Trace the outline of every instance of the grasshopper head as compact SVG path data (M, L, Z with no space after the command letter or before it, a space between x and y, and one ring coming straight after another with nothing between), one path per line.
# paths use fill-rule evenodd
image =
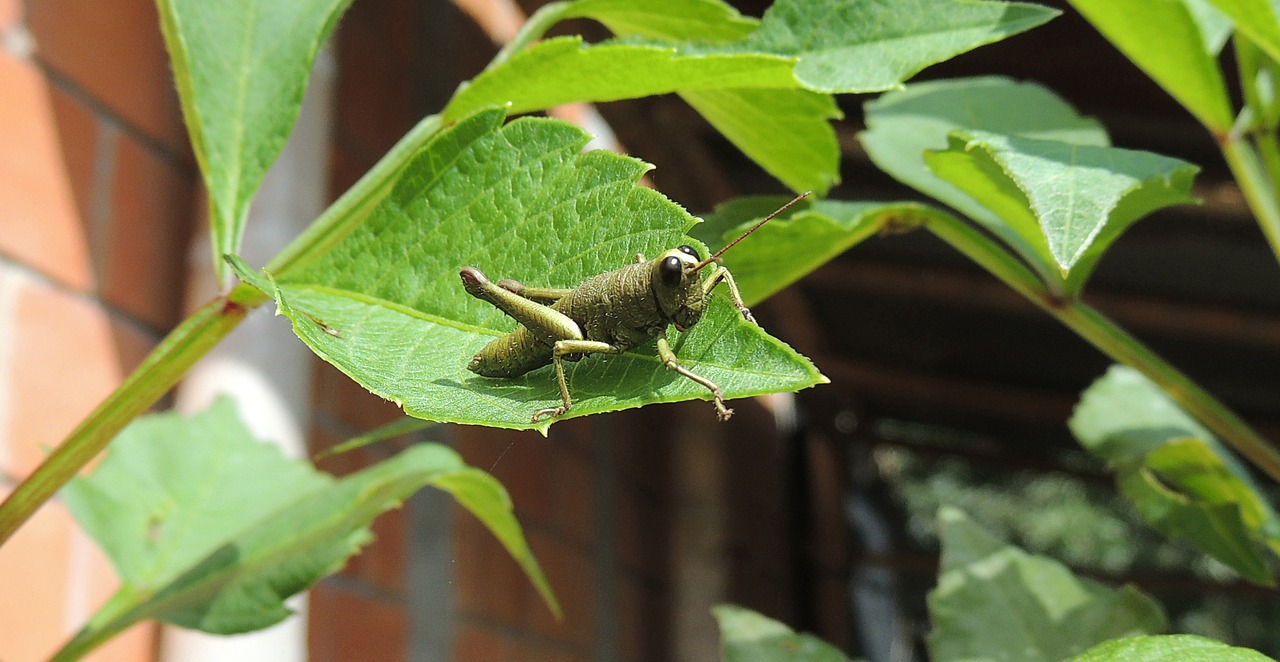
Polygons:
M689 246L682 246L663 253L652 262L651 284L661 315L682 331L696 324L701 318L704 308L704 293L697 270L700 258L696 250Z

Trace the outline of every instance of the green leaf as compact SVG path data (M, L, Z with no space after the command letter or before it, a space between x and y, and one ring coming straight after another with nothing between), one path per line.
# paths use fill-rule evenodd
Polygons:
M751 307L806 275L863 240L895 224L913 225L912 215L930 212L926 207L910 203L847 202L830 200L804 200L780 215L724 254L721 259L734 276L745 302ZM756 222L787 202L788 198L773 196L749 196L723 204L691 231L691 235L716 250L726 245Z
M1254 540L1253 532L1258 526L1256 519L1256 496L1248 493L1248 488L1233 476L1201 440L1188 438L1169 441L1147 455L1141 465L1117 468L1117 480L1122 492L1132 501L1144 518L1157 529L1173 539L1185 539L1254 583L1273 585L1266 556ZM1241 506L1255 501L1254 518L1248 518Z
M859 93L883 91L896 87L926 67L972 49L1036 27L1057 16L1059 12L1039 5L977 0L913 0L890 2L871 0L778 0L766 11L759 28L740 45L743 50L797 57L795 76L804 87L813 91Z
M838 144L827 120L841 116L830 95L817 93L878 91L898 86L905 78L938 61L1040 24L1057 13L1036 5L946 0L920 0L910 3L780 1L770 8L756 31L746 34L755 23L715 0L685 3L657 0L629 3L618 0L582 0L552 13L562 17L593 17L625 38L588 46L578 37L554 38L532 45L493 66L459 89L442 114L449 121L493 105L509 105L509 113L518 114L576 101L607 101L678 92L736 146L793 190L826 192L838 177Z
M897 180L952 207L982 225L1011 247L1048 282L1060 280L1060 274L1049 259L1044 238L1025 239L1000 217L961 190L935 175L923 160L926 152L946 149L951 133L958 130L984 130L1007 135L1058 141L1080 145L1109 145L1107 134L1097 121L1080 116L1077 111L1050 91L1034 83L1019 83L1000 77L982 77L913 84L902 90L890 92L865 104L867 130L858 135L874 164Z
M1208 53L1216 56L1220 54L1234 31L1234 26L1230 18L1212 4L1212 0L1183 0L1193 19L1200 30Z
M911 2L780 0L768 10L756 31L738 41L621 40L586 46L579 37L554 38L537 43L476 77L457 92L442 115L453 120L490 105L510 104L510 113L523 113L573 101L607 101L680 91L740 88L802 88L817 92L865 92L889 90L928 65L1041 24L1058 13L1037 5L971 0L915 0ZM654 23L644 23L643 34L654 34L661 29ZM713 39L725 33L714 30Z
M745 154L793 191L800 192L812 191L823 196L839 179L840 150L835 132L829 120L844 117L830 95L797 90L739 88L733 89L684 91L680 96Z
M1069 292L1078 292L1107 248L1129 226L1151 212L1167 206L1193 201L1189 190L1198 167L1184 161L1147 152L1019 137L972 130L953 132L946 151L926 153L925 161L936 175L954 185L998 215L1029 246L1038 251L1048 248L1048 256L1063 272Z
M208 410L188 417L170 413L139 418L113 442L110 453L89 478L74 478L61 493L70 511L111 558L122 580L137 590L153 590L173 580L249 524L265 518L285 504L333 483L330 478L301 463L286 459L274 445L259 442L241 422L231 401L221 397Z
M1272 60L1280 61L1280 22L1275 5L1268 0L1207 0L1233 21L1237 30L1246 36L1269 55Z
M578 127L552 120L526 117L503 126L501 110L490 110L459 122L425 147L405 169L402 178L363 223L265 284L298 334L317 353L375 393L403 405L408 414L433 420L546 430L550 422L531 423L532 413L561 401L551 367L508 379L479 377L466 369L471 356L487 343L515 328L516 324L492 306L467 295L457 275L462 266L475 266L494 279L514 278L534 287L574 287L591 276L632 264L638 252L651 256L692 241L682 235L695 220L657 193L634 185L648 167L637 160L602 151L579 153L588 138ZM679 358L690 370L719 384L730 398L803 388L826 381L808 361L740 316L722 295L714 296L703 320L685 334L671 334ZM567 417L670 401L710 397L705 388L663 367L651 345L617 356L590 356L565 368L574 404Z
M743 16L734 8L718 0L576 0L563 12L562 18L583 17L594 19L604 24L615 34L686 40L731 40L740 39L755 30L759 22L752 18Z
M722 661L727 662L849 662L849 658L833 646L810 634L796 633L784 624L747 609L732 604L719 604L712 609L720 630Z
M1136 370L1125 365L1113 365L1104 376L1098 379L1085 390L1068 423L1073 434L1087 450L1114 464L1138 460L1170 439L1189 437L1202 439L1215 446L1215 452L1232 463L1241 474L1245 473L1242 465L1233 459L1206 428L1185 412L1156 385Z
M956 508L943 508L939 513L942 556L938 586L929 594L928 603L933 628L927 639L932 660L939 662L951 660L1008 660L1056 662L1106 640L1118 637L1162 632L1168 626L1160 605L1130 585L1115 590L1090 579L1076 577L1063 565L998 541Z
M238 251L250 203L268 169L280 153L297 117L315 56L351 0L306 0L279 3L272 0L229 0L212 5L204 0L157 0L162 27L192 145L208 190L211 210L210 227L215 258ZM216 258L215 268L220 276L226 265Z
M1184 0L1070 0L1071 4L1107 39L1213 132L1226 133L1233 124L1233 111L1216 57L1198 19L1204 14L1193 13ZM1215 5L1230 15L1224 4L1267 4L1265 0L1236 3L1214 0Z
M282 600L341 568L346 559L372 538L367 526L379 513L399 505L422 486L433 485L452 494L488 526L516 558L556 614L559 608L515 521L507 493L491 476L463 464L455 451L436 444L418 445L382 463L337 481L302 462L283 458L275 446L258 442L239 421L229 400L219 400L207 411L187 418L171 413L140 418L114 441L110 452L89 477L73 480L62 493L70 510L113 560L124 582L118 593L63 650L71 658L140 620L153 618L214 633L246 632L268 626L290 615Z
M358 435L318 453L313 458L313 462L332 456L352 451L374 443L412 433L436 425L435 421L428 421L411 417L405 416L365 433Z
M1271 658L1251 649L1235 647L1207 638L1191 635L1161 635L1118 639L1104 642L1071 659L1067 662L1129 662L1137 660L1144 662L1184 662L1190 660L1198 662L1273 662Z
M1086 390L1068 425L1085 448L1109 461L1117 473L1117 484L1149 523L1170 537L1183 538L1257 584L1275 584L1265 546L1280 554L1280 518L1260 493L1248 473L1209 432L1178 408L1158 387L1129 367L1116 366Z
M601 102L663 94L684 90L754 87L763 88L795 88L797 84L792 74L793 58L766 53L686 53L672 45L611 42L587 46L578 35L544 40L516 54L499 66L486 70L459 89L442 113L445 120L455 120L489 106L509 104L508 113L520 114L578 101Z
M832 96L799 89L768 89L748 87L725 89L687 89L680 92L681 96L725 137L764 169L796 192L815 191L821 196L838 180L839 148L835 132L829 121L843 117ZM716 0L579 0L566 12L566 16L589 16L603 22L617 35L677 40L734 39L744 37L757 27L759 21L739 16L735 10Z

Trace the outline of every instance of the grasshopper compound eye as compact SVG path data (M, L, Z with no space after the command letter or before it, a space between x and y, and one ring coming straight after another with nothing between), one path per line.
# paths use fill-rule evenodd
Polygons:
M681 282L683 274L683 267L681 259L675 256L671 256L664 259L659 268L659 276L663 284L669 287L677 287Z
M693 247L686 245L682 245L676 249L692 257L697 261L701 260L699 253Z

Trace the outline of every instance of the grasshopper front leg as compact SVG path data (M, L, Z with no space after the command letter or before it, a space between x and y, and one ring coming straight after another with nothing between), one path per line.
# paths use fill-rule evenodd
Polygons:
M731 300L733 304L741 313L746 320L753 323L757 323L755 319L746 306L742 298L734 280L729 270L723 266L717 265L715 270L712 274L703 284L704 295L709 295L712 289L722 281L728 286Z
M659 354L664 366L693 381L705 387L711 391L718 419L722 422L729 420L734 412L725 406L722 389L713 382L706 378L698 375L680 365L678 360L667 339L664 332L659 334L657 338L657 346Z

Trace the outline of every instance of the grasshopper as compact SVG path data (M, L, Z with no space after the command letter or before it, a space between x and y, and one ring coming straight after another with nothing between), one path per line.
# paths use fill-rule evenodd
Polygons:
M497 307L522 325L514 331L487 344L468 364L468 370L486 377L513 378L552 363L563 404L534 412L532 421L563 415L571 408L571 400L562 361L577 361L589 354L619 354L655 339L662 365L710 390L719 421L728 421L734 411L724 405L723 391L717 384L681 366L665 334L670 324L683 332L701 320L710 292L722 282L727 285L732 303L748 321L755 323L728 269L719 263L720 255L773 218L809 194L805 192L778 209L704 261L695 249L686 245L666 251L652 260L638 253L634 263L587 279L575 288L535 288L507 278L494 284L479 269L465 265L459 274L467 293ZM716 262L709 278L702 280L698 272Z

